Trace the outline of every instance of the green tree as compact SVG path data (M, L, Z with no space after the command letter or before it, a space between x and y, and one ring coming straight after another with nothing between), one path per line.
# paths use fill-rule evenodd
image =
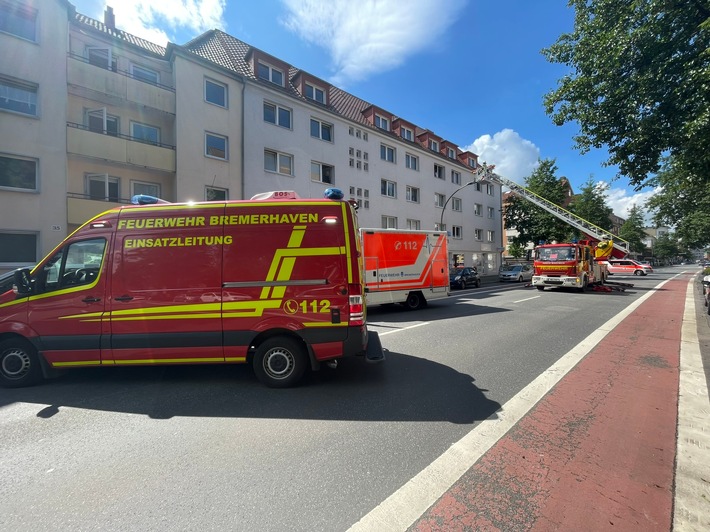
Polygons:
M569 0L568 5L575 9L575 26L571 33L561 35L555 44L542 51L548 61L568 66L570 72L559 80L557 88L546 95L544 101L546 111L556 125L577 121L581 131L575 138L577 147L584 153L591 148L607 147L610 155L608 165L619 165L620 175L626 176L637 189L645 185L649 176L658 171L663 157L671 154L690 179L706 179L710 174L710 26L710 9L707 0L639 0L635 1L603 0Z
M660 172L653 178L652 183L659 187L659 191L649 199L646 206L652 211L654 220L657 225L674 227L676 236L691 248L702 248L710 244L710 189L709 174L704 180L699 178L689 179L685 171L676 164L674 158L665 160Z
M568 225L543 209L523 198L512 194L505 205L504 216L506 227L516 229L519 234L511 238L511 242L524 246L531 241L536 244L541 241L561 241L568 240L573 234L572 228ZM556 205L561 206L566 196L567 187L564 181L556 177L557 166L554 159L539 160L539 165L525 181L525 187L542 198Z
M677 240L669 234L661 234L656 240L653 247L653 255L657 260L664 261L668 261L679 255L679 248Z
M524 257L526 253L525 247L519 243L515 242L511 242L508 246L508 254L515 259L519 259Z
M571 212L585 220L605 230L611 232L612 226L611 216L614 210L606 204L606 192L608 189L608 185L601 183L595 183L591 175L582 187L580 194L575 196L569 208ZM578 236L583 238L585 235L579 234Z
M628 242L630 247L631 252L643 254L645 249L643 241L647 236L644 230L644 221L642 209L638 205L634 205L629 209L629 213L625 223L621 227L619 231L619 236Z

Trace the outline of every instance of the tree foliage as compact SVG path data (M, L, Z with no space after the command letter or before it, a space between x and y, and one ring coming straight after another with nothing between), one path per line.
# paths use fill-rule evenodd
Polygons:
M647 236L644 230L644 220L642 208L634 204L630 209L626 221L621 227L619 231L619 236L628 242L630 247L630 251L636 253L643 253L645 249L644 240Z
M531 241L536 244L541 241L561 241L568 240L572 235L571 227L551 214L525 199L512 194L506 203L504 211L505 227L518 230L518 235L511 238L511 242L522 246ZM546 159L540 161L538 166L525 181L525 187L539 196L552 203L561 206L566 196L567 186L564 181L556 177L557 166L554 160Z
M526 247L517 242L511 242L508 246L508 254L515 259L519 259L523 258L526 254Z
M637 189L647 184L648 176L658 171L663 157L671 154L690 180L710 176L710 9L707 0L568 0L575 11L575 25L572 33L561 35L555 44L542 51L548 61L569 66L570 73L558 81L558 87L545 96L544 103L547 113L557 125L577 121L581 132L574 138L581 152L606 146L610 154L607 164L616 165Z
M679 255L680 251L677 240L675 237L669 234L661 234L656 240L653 247L653 254L656 259L663 261L667 261L676 257Z
M604 230L611 232L612 226L611 216L614 210L606 204L606 192L608 189L608 185L594 182L591 175L582 187L580 194L575 196L569 208L571 212ZM583 238L585 235L579 234L578 236Z

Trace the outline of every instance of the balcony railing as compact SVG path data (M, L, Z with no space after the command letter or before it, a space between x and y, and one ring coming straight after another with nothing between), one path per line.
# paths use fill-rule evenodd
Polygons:
M146 84L146 85L158 87L168 91L175 92L174 87L152 82L133 75L129 72L117 69L108 69L98 65L95 65L86 58L80 55L70 52L67 55L72 59L76 60L99 69L108 71Z
M104 131L97 131L85 125L71 122L67 122L68 127L92 132L93 133L100 134L131 141L143 143L162 148L174 150L177 148L174 145L166 144L123 134Z

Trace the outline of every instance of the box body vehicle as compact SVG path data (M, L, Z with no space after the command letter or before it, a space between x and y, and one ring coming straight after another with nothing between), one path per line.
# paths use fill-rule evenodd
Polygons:
M542 290L546 287L567 287L583 291L589 286L596 284L603 284L607 277L606 265L597 259L613 247L606 242L601 248L589 241L581 241L576 243L543 244L535 248L532 283L538 290Z
M531 281L534 272L533 267L527 264L516 264L502 267L499 273L499 282L509 281L520 282L527 281Z
M410 309L417 309L426 305L428 301L447 297L449 293L449 282L447 236L445 232L431 231L364 228L361 231L365 273L365 292L367 305L399 303Z
M610 258L606 263L609 274L611 275L615 274L644 276L654 272L651 264L644 264L631 259L618 259Z
M451 289L462 289L470 287L476 288L480 287L481 281L476 268L470 267L464 267L462 268L457 268L451 269L449 274L450 286Z
M364 290L356 214L349 202L329 199L301 199L291 192L277 192L255 200L219 202L123 206L108 211L87 222L65 240L31 271L26 269L16 272L18 290L0 294L0 385L19 386L35 383L56 367L216 363L251 363L258 378L268 386L283 387L295 384L307 368L350 355L367 354L370 360L381 360L381 347L375 333L368 333L365 321Z

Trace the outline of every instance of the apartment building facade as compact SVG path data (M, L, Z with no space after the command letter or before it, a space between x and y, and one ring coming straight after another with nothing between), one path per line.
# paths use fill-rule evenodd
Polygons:
M451 264L476 265L490 271L497 270L502 250L500 186L478 180L479 158L435 134L220 31L211 30L184 45L170 44L164 48L119 30L109 7L102 23L78 13L66 0L0 0L0 42L15 40L35 53L36 61L0 66L0 78L7 85L26 83L43 102L33 116L0 105L0 133L9 115L15 122L38 123L37 131L13 144L0 137L0 155L23 167L38 166L35 188L19 188L0 174L0 211L21 197L25 207L16 209L11 220L0 214L0 249L20 235L35 235L34 249L28 239L26 253L20 256L8 248L0 258L0 271L35 262L83 221L138 194L156 195L173 202L248 198L266 190L293 190L303 197L321 197L325 188L338 187L359 204L360 226L448 230ZM17 13L24 13L24 24L35 28L35 39L14 35Z

